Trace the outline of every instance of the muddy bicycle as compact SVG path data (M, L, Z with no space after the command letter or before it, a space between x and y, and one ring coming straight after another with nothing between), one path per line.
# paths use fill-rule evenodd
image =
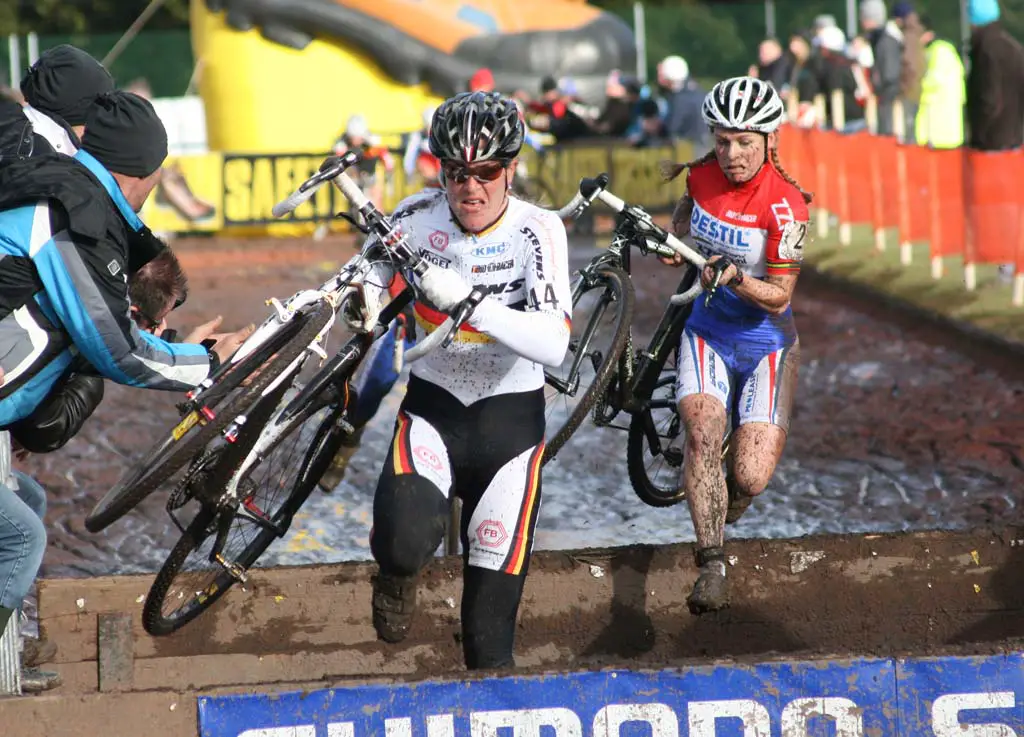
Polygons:
M566 208L573 218L599 199L616 213L616 223L609 246L581 269L572 286L573 308L573 334L569 347L569 357L560 370L545 370L548 399L549 440L544 461L550 462L589 415L597 426L627 431L627 471L634 491L644 503L658 508L674 505L686 498L678 483L683 463L683 428L674 394L680 337L695 300L705 291L698 277L706 259L655 223L643 208L631 205L607 191L608 175L582 180L578 197ZM635 297L630 275L631 250L670 258L678 253L686 260L682 277L645 349L635 348L631 327ZM552 430L552 410L560 398L573 403L557 430ZM727 261L715 262L715 278L704 299L712 299ZM631 416L627 425L613 424L623 413ZM723 442L723 456L727 447L728 437Z
M379 212L344 172L356 159L354 154L328 160L293 196L274 208L277 216L290 212L328 182L336 185L357 209L368 231L378 236L374 245L353 259L318 289L300 291L284 302L269 300L275 311L237 351L178 406L182 420L101 499L85 522L91 532L104 529L160 488L168 491L166 509L181 534L154 580L143 607L143 626L152 635L165 635L180 629L210 607L236 583L246 583L250 569L275 540L283 537L351 428L346 414L353 401L348 381L374 341L383 335L415 294L411 286L383 306L372 329L352 336L330 360L323 346L339 309L353 292L362 292L363 301L372 290L361 290L379 258L422 276L430 268L391 219ZM408 363L447 343L485 295L475 289L437 329L404 354ZM571 203L574 210L583 199L580 195ZM365 314L378 314L367 305Z
M140 461L134 464L86 517L86 528L96 533L119 519L158 489L168 491L167 511L182 534L157 575L143 608L143 627L153 635L169 634L196 618L236 582L246 582L247 571L274 540L284 536L294 516L311 492L351 427L345 416L352 402L349 380L374 341L386 333L403 308L415 297L411 286L386 304L365 304L373 290L362 290L380 259L420 276L435 267L422 258L395 223L372 205L345 171L359 159L355 153L330 158L292 196L275 207L274 214L280 218L311 198L320 187L332 182L355 207L367 231L377 236L375 245L359 254L317 289L303 290L284 301L268 300L275 310L231 357L177 406L181 418ZM339 310L354 293L359 293L364 316L380 314L372 328L351 337L331 359L323 348ZM410 363L453 340L458 329L485 295L475 289L436 330L404 354ZM183 509L192 501L200 507L189 520ZM207 567L196 582L195 567Z

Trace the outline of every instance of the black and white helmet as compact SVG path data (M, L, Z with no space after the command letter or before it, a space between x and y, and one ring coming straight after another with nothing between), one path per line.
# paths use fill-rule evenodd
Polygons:
M467 163L491 160L512 160L519 154L524 138L524 127L518 108L512 100L496 92L468 92L459 94L445 101L434 113L429 135L429 146L432 154L442 160L455 160Z
M780 97L772 85L759 79L751 77L735 77L720 82L706 95L702 107L702 118L710 127L733 130L754 131L768 134L777 130L784 120L784 106Z

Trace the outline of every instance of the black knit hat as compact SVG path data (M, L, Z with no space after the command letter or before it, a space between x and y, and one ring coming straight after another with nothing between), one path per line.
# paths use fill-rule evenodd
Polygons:
M85 125L86 110L97 95L112 91L115 87L114 81L109 73L99 62L86 52L73 46L64 44L46 50L28 70L21 82L20 89L28 104L46 114L58 117L71 126Z
M166 131L162 122L149 101L133 93L115 90L98 97L88 111L85 124L86 130L82 139L82 148L94 157L109 171L135 177L144 178L158 170L166 159L168 151L168 141Z

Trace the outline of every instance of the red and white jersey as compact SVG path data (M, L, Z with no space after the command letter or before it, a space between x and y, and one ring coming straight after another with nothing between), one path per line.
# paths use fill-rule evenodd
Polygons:
M688 192L694 202L688 240L706 256L723 255L735 263L748 277L761 278L772 275L797 273L801 264L809 212L800 191L786 181L769 162L749 181L737 186L729 182L715 160L690 170L687 182ZM742 299L728 287L720 288L707 306L702 298L696 301L687 325L700 336L714 343L722 355L742 354L756 346L758 351L773 351L792 344L797 339L790 309L777 316Z
M774 273L788 273L799 269L808 214L807 207L799 190L784 179L768 162L754 178L740 185L730 183L716 161L691 169L687 182L688 191L694 202L690 233L693 242L705 255L722 254L741 267L746 275L761 277Z

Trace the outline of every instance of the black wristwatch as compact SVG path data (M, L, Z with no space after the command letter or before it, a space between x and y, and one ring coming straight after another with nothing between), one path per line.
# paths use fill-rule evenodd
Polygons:
M211 374L219 368L220 363L220 359L217 353L213 349L216 341L208 338L202 341L201 344L206 350L210 363L210 372Z
M729 282L728 286L738 286L742 284L744 279L744 272L736 266L737 275Z

